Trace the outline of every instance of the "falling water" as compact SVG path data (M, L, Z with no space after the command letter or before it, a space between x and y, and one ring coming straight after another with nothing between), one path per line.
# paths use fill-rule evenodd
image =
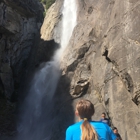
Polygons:
M75 0L64 0L63 8L62 15L63 13L62 24L62 25L61 46L59 50L57 50L51 61L46 63L44 67L39 70L35 75L32 81L32 85L21 109L22 109L21 117L20 118L20 122L18 126L19 135L17 139L20 140L50 140L51 136L51 130L50 128L52 124L51 116L48 114L51 114L52 105L51 104L54 97L54 95L58 80L60 76L59 63L60 60L66 46L67 46L71 36L74 28L76 24L76 5Z
M62 23L62 27L63 31L62 29L61 40L61 48L58 50L54 56L54 60L57 61L55 60L60 60L60 58L61 56L68 44L74 28L76 24L76 17L77 19L76 11L77 7L76 9L76 0L64 0L63 10L62 12L63 16Z

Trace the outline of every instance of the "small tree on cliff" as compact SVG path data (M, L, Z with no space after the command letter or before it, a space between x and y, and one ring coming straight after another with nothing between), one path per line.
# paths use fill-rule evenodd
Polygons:
M48 8L57 0L47 0L46 5L46 10L50 9Z
M50 8L49 7L57 0L39 0L44 6L46 11Z

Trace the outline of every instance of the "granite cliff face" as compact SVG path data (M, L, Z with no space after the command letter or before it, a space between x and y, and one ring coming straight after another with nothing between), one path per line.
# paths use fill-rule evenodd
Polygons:
M40 28L42 24L43 20L43 6L36 0L0 0L0 106L1 110L0 115L0 135L3 134L9 134L9 130L11 134L15 131L15 104L11 104L10 101L15 102L15 95L17 98L17 90L22 80L21 79L26 72L27 64L28 61L32 51L36 50L35 49L34 41L40 33ZM0 139L4 139L3 137Z
M72 95L67 99L76 99L72 102L63 103L66 105L70 103L74 105L77 98L86 98L91 100L94 104L96 108L96 112L94 118L95 120L99 120L102 112L106 111L111 120L113 126L117 126L121 135L124 140L139 140L140 136L140 67L140 31L139 33L140 25L140 1L138 0L108 0L104 1L100 0L77 0L78 12L77 26L75 28L69 44L62 59L61 67L62 71L62 78L60 79L60 83L57 87L62 87L61 93L63 93L62 97ZM46 38L47 40L50 36L57 41L56 37L60 32L55 32L56 27L59 26L59 21L51 31L47 30L50 34ZM69 119L69 114L64 114L68 117ZM68 86L70 88L62 88ZM52 37L52 32L54 33ZM68 82L66 82L66 78Z

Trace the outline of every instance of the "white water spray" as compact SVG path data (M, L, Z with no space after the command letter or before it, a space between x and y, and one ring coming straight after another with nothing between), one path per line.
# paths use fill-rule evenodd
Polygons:
M57 85L58 80L60 76L60 72L59 67L60 60L63 53L68 44L74 28L76 24L76 5L75 0L66 0L64 1L63 10L62 27L61 46L59 50L57 50L57 51L53 57L52 61L46 63L45 66L36 73L32 81L32 85L26 98L22 109L23 111L21 115L20 122L18 128L19 133L18 140L50 140L51 138L51 133L52 135L51 129L52 121L49 115L51 113L52 105L51 107L51 102L53 102L53 98Z
M76 3L75 1L77 0L65 0L64 2L63 9L63 13L62 11L63 16L62 21L62 27L61 42L61 48L58 50L54 56L54 59L55 61L60 60L63 53L68 44L74 28L76 24L77 15L76 14L77 8Z

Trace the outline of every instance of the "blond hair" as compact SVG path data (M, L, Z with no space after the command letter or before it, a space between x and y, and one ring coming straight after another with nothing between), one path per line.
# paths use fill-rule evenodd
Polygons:
M81 126L82 132L81 140L97 140L98 138L98 136L93 126L90 126L92 125L88 122L92 119L91 118L95 111L94 109L94 105L88 100L81 100L77 103L76 107L76 111L77 109L80 118L84 120Z

